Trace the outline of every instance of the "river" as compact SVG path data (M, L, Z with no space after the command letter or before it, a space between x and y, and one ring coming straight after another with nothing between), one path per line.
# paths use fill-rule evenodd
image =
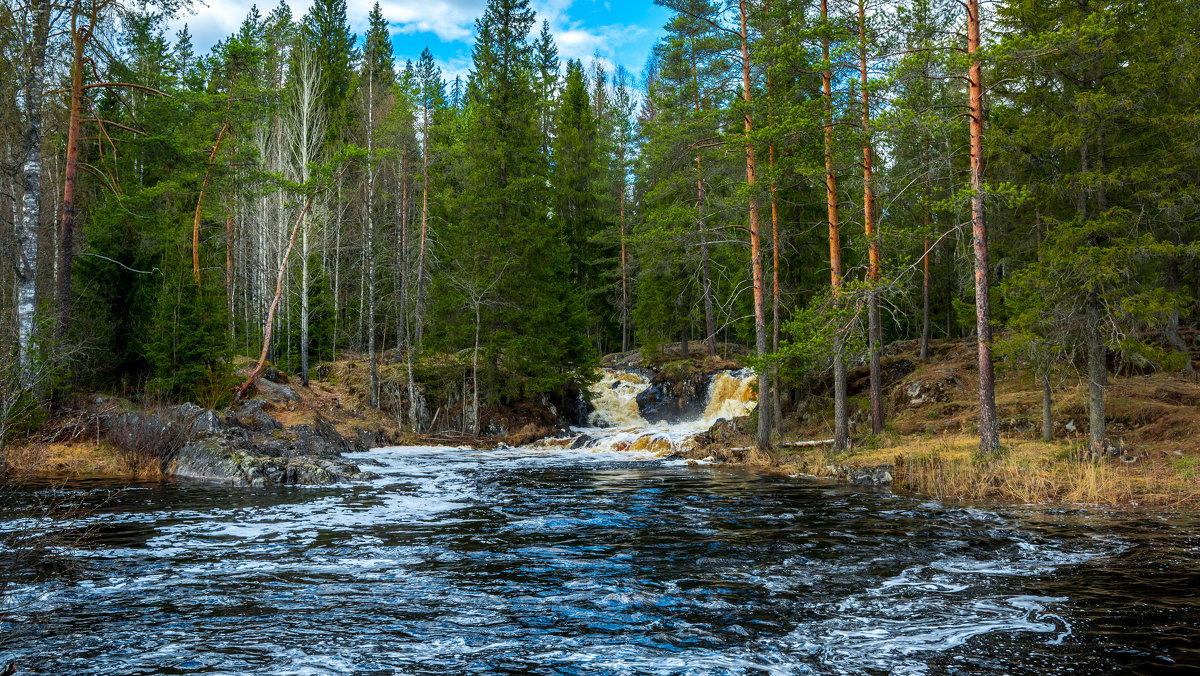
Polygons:
M51 518L44 528L89 534L75 550L79 573L15 588L0 650L0 661L15 660L23 673L74 674L1008 674L1193 673L1200 665L1200 522L1195 517L1102 513L1071 509L960 507L876 490L605 451L383 448L354 457L381 477L371 483L325 487L228 488L183 482L125 486L98 481L28 488L16 503L69 499L92 505L85 516Z

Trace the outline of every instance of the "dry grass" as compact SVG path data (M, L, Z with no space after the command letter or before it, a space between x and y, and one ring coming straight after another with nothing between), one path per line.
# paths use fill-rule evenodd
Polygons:
M898 438L861 451L839 454L819 449L783 457L782 464L808 473L831 475L847 467L867 467L892 464L896 487L939 498L1031 504L1044 503L1073 503L1112 506L1135 506L1200 505L1200 481L1196 481L1200 463L1187 456L1140 457L1131 463L1119 458L1092 460L1084 457L1076 444L1005 439L1005 450L995 457L981 457L977 451L978 438L968 434L948 435Z
M7 449L7 462L24 473L61 476L69 476L73 478L102 477L144 480L158 480L165 477L160 458L121 449L106 442L77 441L68 443L39 443Z

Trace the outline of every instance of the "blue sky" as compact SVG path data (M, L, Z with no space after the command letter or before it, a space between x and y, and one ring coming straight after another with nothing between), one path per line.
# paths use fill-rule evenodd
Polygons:
M543 19L549 20L561 57L589 61L596 54L613 65L623 65L636 76L640 74L654 43L661 34L669 13L648 0L530 0L537 14L539 27ZM398 63L410 58L415 61L423 48L428 46L441 66L448 83L458 74L464 75L469 71L475 19L482 14L486 0L379 0L383 14L391 26L393 42ZM188 23L197 52L206 52L217 41L232 33L246 15L252 3L241 0L196 0L191 12L173 22L174 29ZM353 30L361 36L374 0L347 0L349 21ZM307 11L310 0L292 0L290 4L294 15L299 18ZM259 8L265 15L279 0L260 0Z

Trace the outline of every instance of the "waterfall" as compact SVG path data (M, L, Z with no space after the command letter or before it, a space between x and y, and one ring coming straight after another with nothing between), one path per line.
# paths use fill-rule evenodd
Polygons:
M594 427L611 427L622 428L645 427L649 424L640 414L636 399L637 395L649 386L649 380L637 373L605 369L601 380L590 388L594 410L588 417L588 424Z
M757 375L750 369L717 372L709 379L703 413L694 419L672 424L650 424L641 414L636 397L652 385L650 380L638 372L605 369L601 379L590 387L592 410L588 417L588 427L577 430L578 436L542 440L540 446L631 452L655 456L684 451L697 445L697 438L719 420L747 415L756 408L757 400L753 385Z
M757 402L757 395L753 388L756 375L750 368L734 372L724 371L716 373L709 384L708 397L703 420L707 428L721 419L730 419L747 415L755 409Z

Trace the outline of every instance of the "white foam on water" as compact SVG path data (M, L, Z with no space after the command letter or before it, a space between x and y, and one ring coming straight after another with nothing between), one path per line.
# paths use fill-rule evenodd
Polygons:
M590 388L593 410L588 419L589 426L575 429L580 436L544 440L535 444L534 448L564 448L575 444L576 440L582 440L584 448L630 453L636 458L655 458L687 451L697 445L697 437L722 419L731 419L747 415L754 410L757 400L753 385L756 376L750 368L736 371L719 371L712 376L707 387L704 412L695 419L669 424L650 424L641 416L636 397L652 385L641 373L604 369L601 380Z

